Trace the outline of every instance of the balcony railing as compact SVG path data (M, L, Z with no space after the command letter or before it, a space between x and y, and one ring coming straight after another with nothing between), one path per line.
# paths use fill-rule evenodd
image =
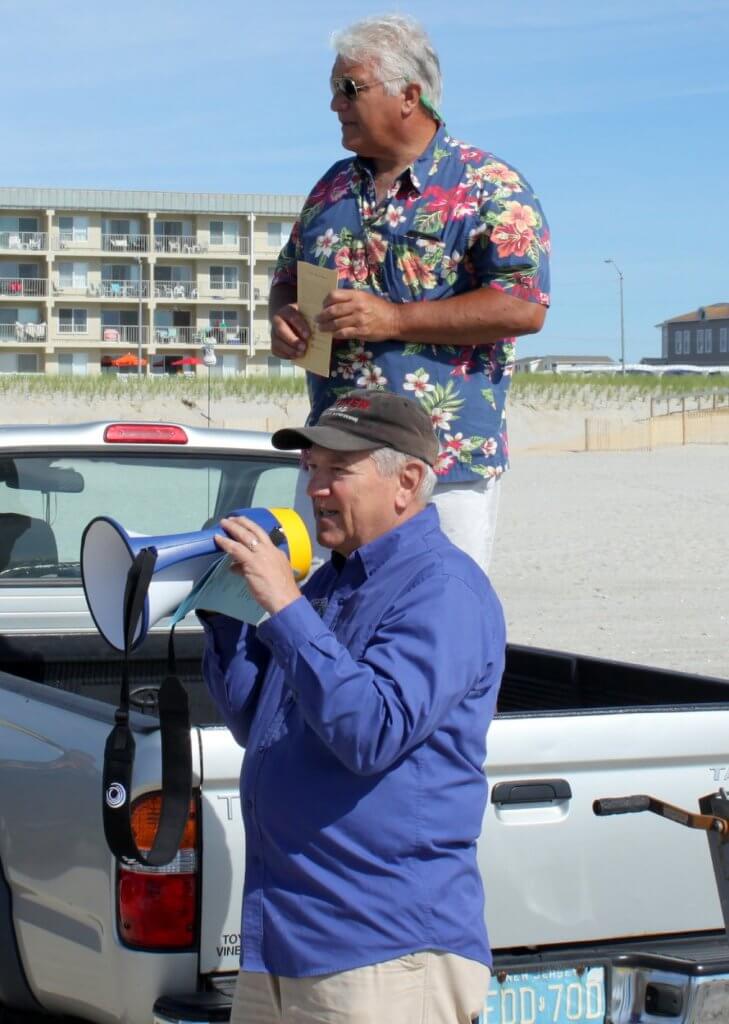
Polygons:
M156 281L154 283L154 295L156 298L171 299L196 299L198 296L198 291L196 283L191 281Z
M147 252L149 247L149 236L140 234L102 234L102 250L118 253L133 252L131 253Z
M147 281L131 280L102 280L98 286L91 286L98 288L97 294L105 298L133 299L146 298L149 292L149 284Z
M58 250L71 249L88 249L93 247L89 237L88 231L70 229L66 229L53 234L52 239L54 249Z
M165 235L165 236L154 236L154 251L159 253L178 254L199 254L207 251L207 247L198 241L196 236L192 235Z
M204 341L205 328L189 326L174 327L170 326L154 326L152 337L153 343L162 344L191 345L191 344L200 345Z
M105 343L121 343L128 346L137 345L141 342L142 344L146 344L148 339L148 329L145 325L141 329L141 340L140 337L140 327L131 325L133 326L124 326L102 327L101 336L101 340Z
M47 291L47 280L39 278L0 278L0 296L23 297L42 297L46 295Z
M4 231L0 233L0 249L11 250L29 250L33 251L44 250L47 244L47 234L43 232Z
M207 327L203 328L203 343L210 342L217 344L240 345L247 344L248 338L248 329L245 327L236 327L229 326L225 327Z
M17 321L13 324L0 324L0 341L5 342L33 342L45 340L47 332L45 323L22 323Z
M224 252L245 255L249 255L249 239L246 237L240 237L236 239L219 239L210 241L210 249L218 253Z
M228 301L239 299L247 300L249 296L249 286L247 282L233 281L228 281L222 278L210 276L209 284L206 290L206 297L217 299L222 299Z

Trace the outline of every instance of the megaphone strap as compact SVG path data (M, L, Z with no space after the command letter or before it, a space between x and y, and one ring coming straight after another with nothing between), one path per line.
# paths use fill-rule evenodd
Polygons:
M145 548L138 553L128 573L124 597L124 653L120 702L115 717L115 724L105 744L103 783L103 826L109 848L116 857L150 866L161 866L173 860L179 848L188 817L192 785L192 764L188 700L186 692L177 675L174 651L174 626L170 633L167 673L158 693L162 770L162 795L159 825L151 849L145 853L139 850L134 837L131 821L131 798L135 743L129 724L129 656L156 559L155 551Z

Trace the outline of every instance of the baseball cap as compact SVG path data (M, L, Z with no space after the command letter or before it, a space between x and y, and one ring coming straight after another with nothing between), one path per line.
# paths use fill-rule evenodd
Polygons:
M438 455L439 447L430 416L419 403L395 393L379 391L355 390L344 394L322 413L316 426L278 429L272 436L273 446L281 450L304 449L314 444L335 451L367 451L385 446L433 465Z

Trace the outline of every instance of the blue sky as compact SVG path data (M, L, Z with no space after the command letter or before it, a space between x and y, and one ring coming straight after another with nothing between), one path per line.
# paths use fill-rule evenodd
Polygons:
M729 58L729 0L614 0L609 4L575 0L522 0L518 5L479 0L341 4L325 0L263 3L187 0L128 0L123 5L76 0L0 0L4 80L0 184L244 192L306 192L324 169L341 155L334 115L328 110L329 34L359 16L393 10L414 14L427 26L441 58L445 87L442 108L451 134L514 163L531 182L542 200L553 234L553 306L542 334L521 343L520 352L619 354L618 277L604 259L611 256L624 273L626 355L629 361L660 353L658 321L709 303L729 300Z

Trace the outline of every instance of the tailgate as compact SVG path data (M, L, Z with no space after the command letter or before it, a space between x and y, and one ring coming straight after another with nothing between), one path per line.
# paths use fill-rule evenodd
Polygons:
M594 798L647 793L696 812L700 796L717 790L729 776L729 710L669 710L498 717L490 728L487 766L490 793L479 855L486 891L487 918L492 946L502 948L559 943L577 943L623 937L724 928L706 835L646 813L603 818L594 817L592 805ZM572 797L528 803L492 803L494 787L502 781L565 780Z
M202 805L202 913L200 947L200 970L202 974L219 971L234 971L238 969L240 952L240 928L244 865L244 839L239 797L239 774L243 752L226 728L200 728L200 735L203 778L201 797Z

